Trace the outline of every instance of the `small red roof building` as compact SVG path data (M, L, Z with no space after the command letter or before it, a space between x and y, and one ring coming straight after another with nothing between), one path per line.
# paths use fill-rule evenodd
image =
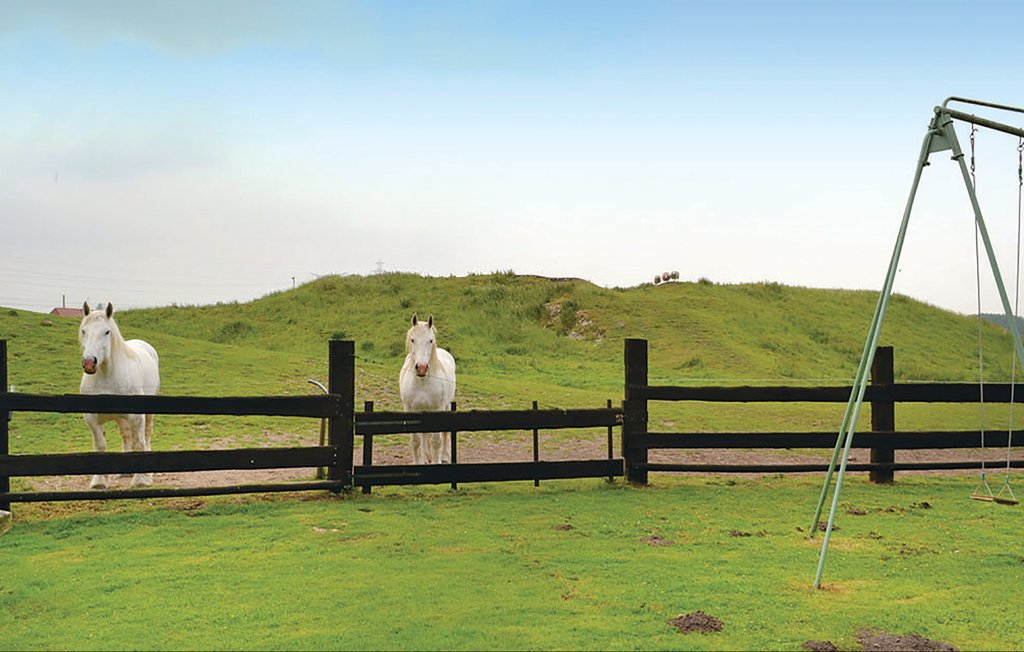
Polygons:
M81 318L85 315L83 309L79 308L54 308L49 314L61 317L76 318Z

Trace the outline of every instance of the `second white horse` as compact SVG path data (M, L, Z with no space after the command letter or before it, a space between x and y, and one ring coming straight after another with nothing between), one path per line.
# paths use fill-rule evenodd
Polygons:
M437 346L433 317L429 317L426 323L420 322L414 313L406 338L407 355L399 376L400 395L405 411L448 411L455 396L456 384L456 365L453 356L447 351ZM434 432L430 433L417 433L412 435L412 451L414 464L451 463L451 444L449 433Z

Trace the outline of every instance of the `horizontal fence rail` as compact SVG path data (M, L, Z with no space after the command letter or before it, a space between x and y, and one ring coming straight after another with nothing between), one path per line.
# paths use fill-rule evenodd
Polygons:
M808 387L778 386L658 386L634 385L630 389L633 397L640 400L723 402L817 402L846 403L852 390L852 386ZM929 403L978 403L980 399L979 383L901 383L888 386L867 386L864 401L912 402ZM1012 390L1016 400L1024 400L1024 384L996 383L985 383L984 388L984 401L995 403L1010 403Z
M298 448L265 448L249 449L129 452L113 453L79 453L0 456L0 474L11 476L81 475L123 473L157 473L222 470L245 470L283 468L296 468L330 466L336 463L337 451L330 447L302 447Z
M361 412L355 414L355 431L357 435L370 435L449 431L465 431L556 429L602 427L621 425L621 410L605 408L592 409L501 410L449 412Z
M341 399L335 395L322 394L318 395L254 397L214 397L119 395L92 395L70 394L53 396L18 393L0 393L0 411L68 413L187 415L270 416L325 418L341 416Z
M111 490L8 492L2 496L11 502L43 502L83 500L109 500L188 497L253 493L271 493L322 490L338 493L344 488L343 484L336 481L322 480L320 481L268 483L264 484L244 484L221 486L140 488Z
M830 466L826 463L752 464L726 464L702 463L698 464L646 463L643 468L650 471L716 473L779 473L826 472ZM977 470L980 462L962 461L947 462L931 461L926 462L862 463L849 463L846 467L848 471L922 471L945 470ZM1024 460L1012 460L1010 464L1011 468L1024 468ZM997 465L1005 469L1007 462L1003 461Z
M602 460L546 461L484 463L463 463L447 465L413 465L357 466L355 470L355 485L360 486L419 484L447 484L453 482L478 482L563 479L622 476L622 459Z
M832 448L838 433L814 432L797 432L717 433L649 433L630 440L630 447L652 449L780 449L803 448ZM980 448L982 444L982 431L869 431L856 434L853 448L874 448L880 446L889 446L899 449L935 449ZM988 447L1006 447L1012 436L1005 430L984 432L984 444ZM1024 431L1013 431L1012 439L1024 443Z

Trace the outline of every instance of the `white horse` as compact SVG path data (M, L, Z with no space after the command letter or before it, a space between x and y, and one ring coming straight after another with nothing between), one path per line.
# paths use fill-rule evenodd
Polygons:
M426 323L419 322L415 313L405 339L407 355L400 373L399 382L401 400L405 411L448 411L455 395L456 385L456 365L453 356L447 351L437 346L433 318L429 317ZM451 444L449 433L430 433L417 433L412 435L412 451L414 464L451 463Z
M84 317L81 323L79 338L82 349L82 362L83 374L80 386L80 394L153 395L158 393L160 385L158 354L151 345L141 340L125 341L112 317L114 307L108 303L104 311L91 311L87 302L83 305ZM85 421L93 435L94 450L105 453L104 423L113 420L117 422L121 434L123 451L150 451L153 426L153 414L93 414L84 414ZM152 473L133 475L132 486L152 485ZM106 476L94 475L90 484L90 488L101 489L108 485Z

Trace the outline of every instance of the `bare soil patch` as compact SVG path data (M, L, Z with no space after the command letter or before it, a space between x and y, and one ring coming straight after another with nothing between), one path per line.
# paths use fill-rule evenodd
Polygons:
M721 631L724 625L723 621L700 610L691 613L682 615L667 622L677 628L679 632L686 634L693 633L712 633Z
M668 547L673 545L673 542L659 535L655 534L644 538L641 541L653 547Z

